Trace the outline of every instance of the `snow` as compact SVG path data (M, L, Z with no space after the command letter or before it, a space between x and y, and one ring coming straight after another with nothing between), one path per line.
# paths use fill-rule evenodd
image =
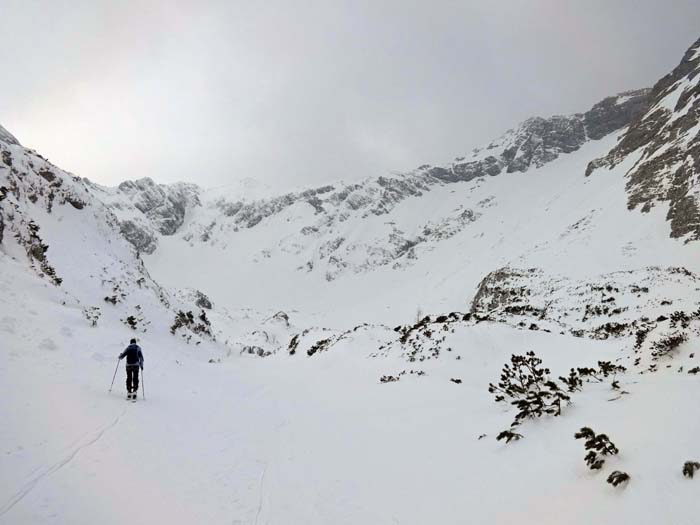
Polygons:
M439 187L415 199L405 199L386 216L353 216L324 233L323 239L344 238L344 242L335 253L354 268L330 283L325 280L326 261L315 259L313 272L298 269L317 256L317 247L299 232L304 225L314 224L315 216L310 206L291 207L248 230L222 232L215 243L185 244L178 235L161 238L159 250L145 259L152 276L169 286L198 288L218 302L231 310L244 306L260 310L296 310L311 318L310 324L332 326L376 320L394 325L414 316L419 308L426 312L463 310L484 274L510 263L520 267L541 267L553 273L579 277L650 266L686 265L691 271L700 271L694 248L669 239L664 210L655 208L650 214L632 214L627 209L624 174L634 162L631 158L611 171L597 170L592 177L583 177L589 159L605 154L617 141L614 134L599 141L587 143L578 153L565 155L539 169ZM417 246L417 260L400 260L399 272L390 264L377 264L369 247L383 247L394 228L404 232L406 238L415 238L426 224L435 224L466 209L472 209L479 217L450 238ZM586 228L570 229L572 224L589 217ZM198 208L187 220L197 222ZM633 246L636 255L631 256L628 246ZM250 276L265 275L261 281Z
M141 257L119 232L119 220L140 218L134 203L118 191L76 179L5 137L0 127L0 144L22 176L0 169L0 187L12 188L0 205L5 233L0 248L0 418L0 523L319 523L637 523L694 524L699 507L696 483L680 474L684 461L697 461L699 377L693 373L700 358L700 265L696 243L671 238L663 204L644 214L627 209L626 175L642 154L636 151L611 169L600 168L585 178L587 163L608 153L621 136L614 133L535 169L420 189L420 194L391 201L384 213L372 213L373 207L324 203L324 213L300 198L250 227L240 227L219 207L220 200L267 204L280 192L250 180L206 191L187 186L202 203L189 208L176 235L159 235L155 253ZM535 351L555 378L606 360L628 369L613 380L585 382L560 415L526 420L516 430L525 437L508 445L495 437L512 423L517 408L494 400L488 390L512 355ZM620 450L599 473L586 468L583 444L572 436L584 425L607 434ZM146 357L139 401L125 401L124 367L116 358L132 337L137 337ZM30 223L38 226L47 261L64 282L54 287L37 259L30 259ZM180 311L211 319L211 335L170 328ZM667 355L658 357L658 344L680 330L689 338ZM387 189L368 178L354 199L375 198ZM630 473L630 483L614 488L604 481L614 469ZM199 289L214 302L206 312L195 305ZM81 198L82 209L64 202L61 192ZM685 322L672 316L679 310L691 317ZM129 315L138 320L135 331L126 324ZM505 145L516 132L498 139ZM49 169L57 180L39 174Z
M1 433L0 521L14 523L59 521L66 523L190 523L194 522L283 523L462 523L466 515L476 523L559 523L564 512L568 523L630 521L637 523L693 523L698 508L694 483L681 477L680 466L694 456L700 423L692 416L697 377L666 374L624 377L623 388L631 393L612 403L609 384L588 385L562 417L523 424L524 440L507 446L493 440L513 415L496 406L485 388L511 353L534 349L556 373L564 373L572 363L583 366L619 357L619 343L581 339L484 324L466 328L451 336L456 358L420 363L427 376L402 378L398 383L378 384L378 376L410 367L396 354L368 360L368 349L349 344L311 358L286 356L270 360L236 357L212 365L206 360L216 349L186 347L161 334L141 337L145 354L146 399L133 404L124 401L122 364L112 394L107 392L118 354L130 331L110 326L88 328L77 311L60 306L61 293L46 286L14 262L3 261L0 302L4 344L11 349L0 365L0 393L4 401L3 419L12 432ZM607 433L622 451L603 473L593 473L585 468L583 445L572 436L584 424ZM631 472L631 486L618 491L603 482L612 468ZM47 337L56 344L52 351L33 343ZM34 319L43 319L41 334L36 333ZM454 376L464 380L459 386L448 380Z
M616 99L615 104L617 105L621 105L633 98L633 96L629 95L625 95L623 96L618 96Z

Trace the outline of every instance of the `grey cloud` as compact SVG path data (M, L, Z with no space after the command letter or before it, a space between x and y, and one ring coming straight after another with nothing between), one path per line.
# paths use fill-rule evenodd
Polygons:
M678 62L684 49L696 39L700 7L696 1L659 2L651 0L522 0L442 2L383 1L253 2L35 2L6 0L1 8L0 25L7 50L0 90L0 123L27 145L35 148L63 167L102 183L115 184L127 178L149 176L164 182L187 180L210 186L249 176L285 186L372 175L447 161L485 142L529 116L584 111L601 98L622 90L649 86Z

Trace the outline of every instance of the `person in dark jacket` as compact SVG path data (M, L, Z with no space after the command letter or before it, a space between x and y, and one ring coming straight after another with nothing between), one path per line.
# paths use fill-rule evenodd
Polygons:
M126 375L127 399L136 399L139 383L139 369L143 370L144 359L141 348L136 343L136 339L131 339L129 346L119 355L119 361L125 357L126 357Z

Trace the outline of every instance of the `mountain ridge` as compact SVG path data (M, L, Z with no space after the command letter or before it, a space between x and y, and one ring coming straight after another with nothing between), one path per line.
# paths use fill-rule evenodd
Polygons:
M218 207L223 216L230 218L240 228L252 228L262 220L294 204L301 202L308 204L318 213L323 213L326 207L343 205L351 210L366 209L374 215L386 214L399 202L407 198L420 196L434 185L461 182L502 173L525 172L531 167L540 167L564 154L576 151L588 140L597 140L627 125L647 109L649 89L638 89L605 98L586 112L568 116L556 115L548 118L531 117L485 146L444 166L423 165L412 171L390 176L368 177L356 183L332 183L250 201L242 200L231 200L224 195L210 197L209 203L200 201L207 190L196 185L186 183L158 184L148 177L122 183L116 188L100 187L118 216L123 216L122 227L124 234L136 248L145 253L153 253L158 246L158 235L174 235L182 225L186 210L205 205ZM207 241L209 233L204 229L199 234ZM135 208L141 212L141 216L127 212Z

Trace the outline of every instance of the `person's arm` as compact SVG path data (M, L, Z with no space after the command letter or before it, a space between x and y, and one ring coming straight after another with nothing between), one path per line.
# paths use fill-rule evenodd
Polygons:
M143 370L144 364L144 359L142 351L139 349L138 355L139 357L140 368Z
M119 360L123 359L126 356L127 350L124 350L119 356Z

